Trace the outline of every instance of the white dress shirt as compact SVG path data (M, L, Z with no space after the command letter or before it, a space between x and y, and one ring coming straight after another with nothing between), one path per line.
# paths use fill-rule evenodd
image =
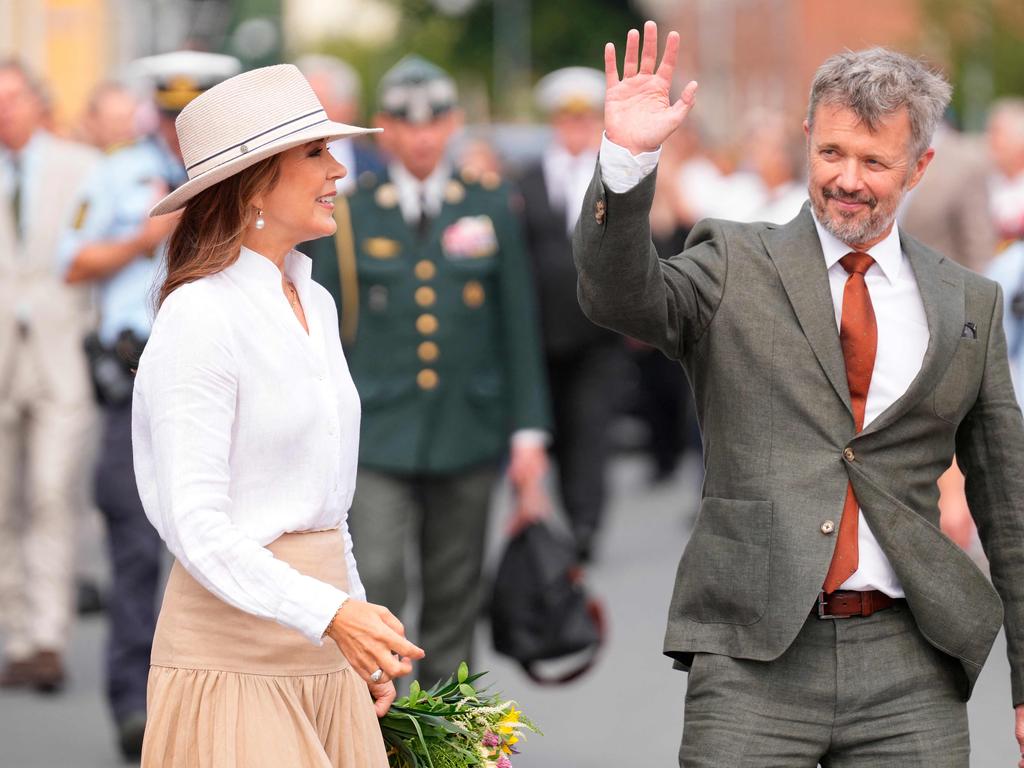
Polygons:
M552 142L545 151L542 158L542 167L548 199L553 207L562 207L566 216L566 232L571 235L575 227L581 211L585 196L591 180L597 160L597 151L589 150L574 156L558 142Z
M864 423L865 428L877 417L905 393L920 370L930 337L922 298L909 261L902 250L897 227L893 226L888 237L867 251L876 260L866 273L865 278L877 322L877 348L874 368L868 393ZM858 533L859 568L840 588L856 590L879 590L893 597L903 597L905 591L860 510ZM600 162L603 180L608 189L617 193L628 191L656 167L661 150L634 156L605 137L602 144ZM844 290L848 274L838 261L852 249L825 230L815 218L815 224L826 264L838 330L840 326Z
M243 247L237 261L222 272L179 287L168 296L159 312L138 369L133 402L133 443L136 478L145 513L182 566L212 593L236 608L298 630L316 645L347 593L293 569L264 547L285 532L336 530L346 558L350 595L366 599L352 552L346 517L354 494L359 439L360 403L342 351L335 305L327 291L310 279L311 259L293 250L286 258L285 273L296 286L310 330L306 334L281 290L281 272L269 259Z

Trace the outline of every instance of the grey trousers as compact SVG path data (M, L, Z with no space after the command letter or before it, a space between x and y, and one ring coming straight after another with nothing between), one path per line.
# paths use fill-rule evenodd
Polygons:
M479 614L481 577L490 498L497 476L497 467L491 463L462 473L433 476L399 476L360 467L349 523L358 570L369 601L383 605L400 617L406 603L408 580L415 575L407 572L407 542L413 540L419 556L422 595L418 632L409 637L427 652L416 673L424 688L456 672L461 660L471 664L474 628Z
M966 704L963 700L959 662L935 649L922 637L905 603L865 618L826 620L809 618L792 646L778 659L767 663L709 654L696 654L688 681L679 765L683 768L813 768L820 763L823 768L968 768L970 751Z

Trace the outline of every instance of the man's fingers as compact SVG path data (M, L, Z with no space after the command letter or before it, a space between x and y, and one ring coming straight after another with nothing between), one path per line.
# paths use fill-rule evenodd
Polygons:
M657 76L668 83L671 83L680 45L680 39L677 32L673 31L667 35L665 48L662 59L657 71Z
M606 88L609 89L617 85L619 81L616 57L616 51L613 43L607 42L604 51L606 82Z
M679 100L691 106L695 103L695 98L698 87L698 83L695 81L690 81L685 87L680 96Z
M684 89L678 100L672 106L671 110L677 125L681 123L695 103L695 96L697 89L697 82L691 81Z
M647 21L644 26L643 41L643 45L640 63L640 73L645 74L653 74L657 58L657 26L655 22L651 21Z
M623 79L635 76L638 70L639 40L640 38L638 30L630 29L627 35L623 69Z

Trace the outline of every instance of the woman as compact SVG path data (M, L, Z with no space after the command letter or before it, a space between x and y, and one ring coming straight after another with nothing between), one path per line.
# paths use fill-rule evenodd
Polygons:
M405 639L402 625L385 608L365 603L345 518L354 493L360 406L340 345L336 308L326 291L310 281L310 260L292 249L297 243L334 233L335 182L346 173L326 149L326 139L369 132L330 121L298 69L284 65L247 72L208 90L180 113L176 126L190 180L159 203L151 216L185 208L168 246L167 272L151 337L138 367L133 408L134 461L145 512L176 557L154 639L142 766L333 766L382 768L388 764L375 716L386 713L396 693L391 679L407 673L424 652Z

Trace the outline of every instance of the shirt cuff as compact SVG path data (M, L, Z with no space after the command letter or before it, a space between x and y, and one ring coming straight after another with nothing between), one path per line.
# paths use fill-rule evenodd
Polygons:
M276 617L279 623L299 630L316 646L322 645L324 632L343 601L349 597L347 593L331 585L314 578L299 574L299 576L286 592Z
M656 168L660 158L661 148L651 152L644 152L634 156L625 148L611 141L605 133L602 139L599 157L600 168L603 182L610 191L620 194L631 190Z
M517 430L512 434L511 439L513 446L520 445L530 447L528 446L546 447L549 441L550 436L545 430L528 428Z

